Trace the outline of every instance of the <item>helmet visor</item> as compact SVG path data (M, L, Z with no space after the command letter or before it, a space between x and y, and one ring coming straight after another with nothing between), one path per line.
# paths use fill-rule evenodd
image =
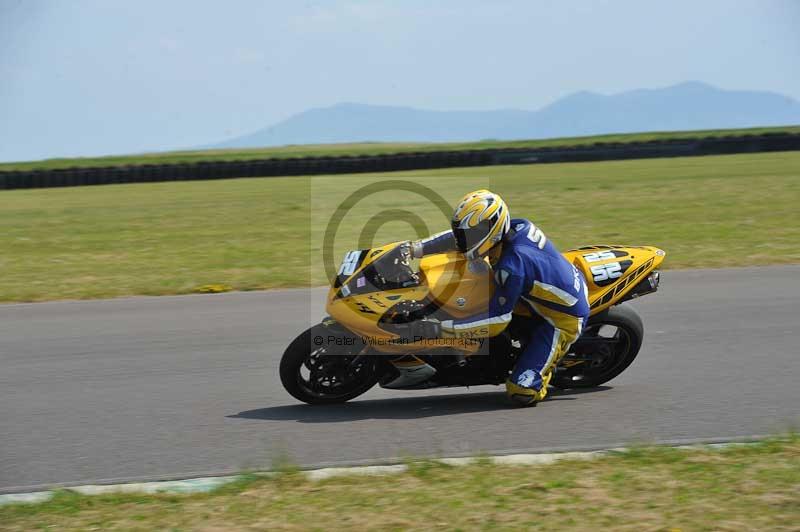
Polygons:
M456 241L457 249L463 253L466 253L479 245L491 232L496 220L490 219L479 222L476 226L465 229L457 226L457 224L453 224L453 234Z

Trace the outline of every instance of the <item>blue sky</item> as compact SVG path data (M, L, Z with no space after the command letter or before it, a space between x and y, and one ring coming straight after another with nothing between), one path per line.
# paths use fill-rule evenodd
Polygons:
M515 108L536 109L579 89L610 93L636 88L665 86L694 79L728 89L770 90L800 99L800 4L795 0L684 1L440 1L209 1L0 0L0 161L65 156L110 154L172 149L202 145L247 133L308 109L345 101L412 106L439 110Z

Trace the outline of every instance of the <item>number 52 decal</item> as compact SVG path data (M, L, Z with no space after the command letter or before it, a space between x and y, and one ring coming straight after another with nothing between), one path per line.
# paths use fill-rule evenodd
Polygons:
M347 252L342 263L338 272L338 275L348 276L352 275L359 265L362 254L362 250L355 250Z
M598 284L606 280L619 278L622 274L622 268L619 262L615 262L593 266L591 268L594 282Z
M597 262L603 260L614 259L618 256L612 251L601 251L599 252L595 252L584 254L583 257L587 262Z
M604 286L613 283L619 278L630 268L634 261L624 260L595 265L590 267L590 269L594 283L598 286Z
M594 265L590 267L594 283L599 286L604 286L612 283L617 279L621 277L632 264L632 260L617 261ZM627 253L620 251L609 250L583 254L584 260L589 263L604 261L626 256Z

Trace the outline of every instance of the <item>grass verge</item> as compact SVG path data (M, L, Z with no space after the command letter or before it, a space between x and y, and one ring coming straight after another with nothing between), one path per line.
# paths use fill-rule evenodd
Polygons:
M780 153L418 171L386 174L244 179L2 191L0 199L0 302L77 298L99 298L143 294L154 295L212 291L208 287L243 290L321 285L327 283L318 258L320 239L334 207L353 190L366 184L387 180L410 180L436 188L450 206L466 191L487 186L499 192L509 204L513 215L533 219L562 250L579 245L611 243L656 245L668 251L666 267L722 267L800 262L800 225L796 209L800 201L800 151ZM381 225L370 218L374 209L414 208L432 232L447 228L447 219L434 207L414 196L389 191L362 202L347 215L336 238L336 257L357 245L362 227L380 225L373 241L377 243L416 237L407 223L392 222Z
M795 530L800 518L800 440L794 436L748 445L716 449L640 448L588 461L560 461L548 466L499 466L483 460L469 466L451 467L434 461L418 462L405 473L380 477L337 477L313 483L297 472L286 472L271 478L254 477L205 495L123 495L81 496L64 490L48 503L0 507L0 530L46 529L73 530L109 529L142 530L232 529L323 530L535 529L582 530L611 528L617 530Z
M0 171L67 168L74 167L97 167L154 164L164 164L263 159L268 158L294 158L305 157L378 155L391 153L428 152L455 150L472 150L506 148L535 148L591 145L595 143L643 142L672 139L687 139L733 135L758 135L768 133L800 133L800 126L782 126L736 129L653 132L618 134L534 140L503 141L493 140L459 143L389 143L375 142L308 145L294 145L261 148L178 151L117 156L51 159L35 161L0 163Z

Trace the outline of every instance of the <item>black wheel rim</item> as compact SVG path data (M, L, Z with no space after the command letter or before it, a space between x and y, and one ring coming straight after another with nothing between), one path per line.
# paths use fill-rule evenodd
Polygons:
M333 398L345 396L362 388L374 373L374 361L371 357L355 354L330 354L325 347L319 347L310 352L302 364L298 367L296 375L298 384L305 389L307 393L320 398Z
M631 333L624 327L615 323L590 324L562 362L562 367L558 368L558 376L559 380L577 384L583 381L601 381L614 374L619 366L624 363L633 345Z

